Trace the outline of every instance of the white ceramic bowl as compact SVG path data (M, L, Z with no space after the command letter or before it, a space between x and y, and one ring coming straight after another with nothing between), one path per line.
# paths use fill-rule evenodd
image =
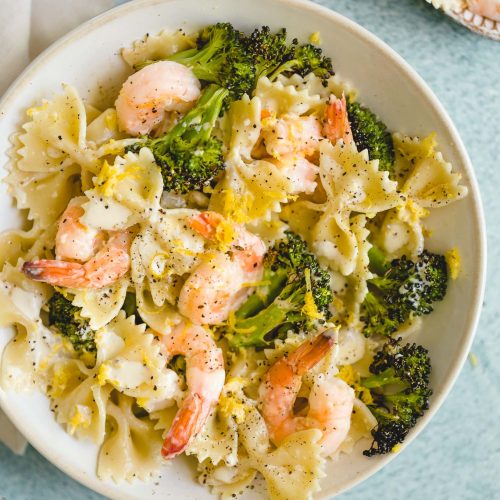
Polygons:
M393 130L420 135L435 131L443 154L463 176L463 182L469 186L469 195L466 199L434 212L428 223L433 231L429 246L440 251L457 245L463 260L462 273L458 280L450 285L447 297L426 320L419 340L430 349L434 365L432 380L434 394L430 408L407 439L405 445L421 431L442 403L458 374L471 344L480 309L485 271L485 243L483 218L478 190L470 162L455 128L437 99L416 73L391 49L358 25L335 13L312 3L296 0L204 0L139 0L114 9L81 26L48 49L22 74L5 95L0 105L0 166L7 162L8 138L22 123L25 109L38 100L60 90L61 81L75 85L84 97L98 105L110 100L123 81L127 68L118 55L119 49L148 32L155 33L164 28L183 28L188 30L219 21L229 21L245 31L267 23L274 29L286 26L291 34L306 40L312 32L320 31L324 50L332 57L337 74L355 85L363 102L373 108ZM163 470L159 483L116 484L99 480L95 473L98 448L90 443L79 442L68 435L54 420L45 396L38 393L24 395L0 391L0 403L2 408L36 449L66 473L91 488L109 497L123 498L208 498L210 493L195 482L190 462L185 459L176 460ZM387 463L394 455L367 459L360 453L367 443L360 443L354 452L329 465L319 498L329 497L357 484ZM20 218L3 186L0 192L0 230L20 224ZM0 335L0 353L13 333L4 330ZM110 91L103 94L101 87Z

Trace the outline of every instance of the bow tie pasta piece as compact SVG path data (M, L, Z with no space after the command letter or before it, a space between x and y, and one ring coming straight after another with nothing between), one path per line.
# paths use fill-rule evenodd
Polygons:
M189 227L188 219L200 212L190 209L172 209L161 211L156 222L140 231L132 243L131 252L131 273L134 284L140 287L146 281L155 306L163 306L166 301L175 304L182 281L181 277L192 270L197 264L204 249L205 239Z
M26 112L32 120L22 126L26 133L20 135L19 139L23 146L18 152L21 158L18 165L21 170L44 172L56 170L56 159L60 162L69 161L82 165L92 160L91 152L87 146L86 139L87 124L85 107L76 89L69 85L63 85L63 93L55 95L51 101L43 101L42 105L31 108Z
M15 264L22 255L26 255L44 232L41 228L33 227L30 230L26 231L19 229L12 230L0 233L0 269L2 269L6 263ZM42 257L50 257L42 252L33 255L25 258L29 260L39 255ZM55 232L51 235L55 238Z
M355 397L353 405L353 412L351 416L351 423L348 435L339 448L339 452L347 454L352 453L357 442L363 439L372 440L371 430L375 428L377 424L377 421L367 406L359 399Z
M82 220L87 225L101 229L108 230L124 229L142 220L147 221L154 217L160 206L160 200L163 190L163 181L159 170L150 151L144 147L139 154L128 153L123 157L117 156L112 166L104 161L98 174L94 180L95 188L86 192L90 202L84 205L85 213Z
M55 363L51 369L51 377L47 393L51 399L51 406L56 416L58 423L65 425L70 433L80 439L88 439L98 444L102 443L105 435L106 419L106 405L112 389L110 385L102 386L97 382L96 369L90 369L85 366L82 361L71 359Z
M356 234L351 230L349 211L340 211L333 209L327 204L324 214L320 217L311 234L312 238L312 246L318 257L332 269L336 271L340 271L344 276L350 275L354 270L358 253Z
M310 232L310 242L319 257L334 271L339 271L347 277L354 271L359 250L350 215L353 212L362 213L372 218L376 213L385 211L402 203L401 196L397 191L397 184L389 179L388 172L378 171L378 161L370 161L366 151L358 152L354 144L346 145L339 141L336 145L323 141L320 147L320 179L326 195L326 202L318 205L308 203L308 208L323 212Z
M281 212L281 203L286 203L290 197L289 193L293 191L293 184L274 164L264 160L254 160L248 164L238 160L227 164L224 177L216 186L210 200L209 209L216 211L233 220L240 223L253 221L257 219L271 220L273 212Z
M89 325L93 330L97 330L107 324L118 315L124 303L129 284L128 278L122 278L108 287L97 289L81 289L67 290L74 294L73 305L81 308L80 315L85 318L89 318Z
M442 154L438 152L434 157L424 159L417 163L412 171L409 175L403 187L402 192L421 206L425 208L432 208L445 206L452 202L462 198L466 195L468 191L467 187L459 185L461 175L457 173L453 173L451 164L444 161Z
M209 418L201 431L189 444L186 450L186 455L195 455L200 463L208 460L212 464L217 465L221 462L229 466L235 466L238 461L238 439L237 422L244 412L243 406L237 398L238 387L235 387L234 381L230 381L225 384L221 395L218 406ZM176 413L176 408L167 408L152 414L151 418L157 421L155 428L163 430L163 438L167 435Z
M157 332L163 335L169 335L172 327L181 322L181 316L171 303L166 302L159 306L155 304L148 283L143 282L135 285L136 295L136 300L138 313L141 318L146 324Z
M311 429L295 433L286 438L280 446L273 451L269 452L269 439L265 422L255 407L249 407L247 411L248 415L244 422L239 425L240 439L248 454L246 466L254 469L261 473L265 479L269 496L278 499L297 499L310 498L312 494L320 489L319 480L325 476L324 472L325 460L321 455L321 446L319 442L322 435L321 431L317 429Z
M260 237L267 247L271 247L279 240L285 239L286 232L289 228L289 226L279 218L279 214L272 212L270 219L256 219L247 224L247 229L252 233Z
M199 473L198 480L200 484L208 486L213 494L218 496L222 500L229 500L235 498L249 488L253 489L253 482L257 474L257 471L241 463L232 467L222 464L215 466L208 459L203 462L199 463L197 469Z
M237 425L234 419L229 415L223 415L218 411L212 414L207 421L203 429L189 445L186 450L186 455L195 455L198 461L202 462L208 459L212 464L217 465L222 462L229 466L234 466L238 461L238 438Z
M92 189L85 192L86 196L88 197L88 201L81 206L85 212L80 219L86 226L107 231L114 231L126 229L140 222L140 217L131 209L112 198L99 195L96 190Z
M118 393L117 402L107 401L107 421L111 429L107 435L99 454L97 470L97 474L101 480L113 480L117 482L123 480L132 481L133 479L146 480L153 474L157 473L161 464L161 431L155 430L154 424L148 416L142 417L137 417L132 410L134 399Z
M167 368L160 343L150 331L145 331L146 325L136 325L133 317L125 318L125 313L121 312L116 319L96 333L97 357L97 363L98 367L97 376L98 383L102 386L109 384L120 392L137 399L137 404L149 412L171 406L181 394L178 376L174 371Z
M324 80L313 73L310 73L304 77L303 77L296 73L288 77L281 74L275 79L285 87L293 86L299 92L306 90L308 91L309 95L318 95L322 101L326 101L332 93L339 98L341 98L343 94L347 96L353 95L355 92L351 85L343 81L336 75L331 76L327 81L326 87L324 84Z
M111 140L116 140L123 137L118 130L118 126L116 110L113 108L108 108L101 113L98 111L98 115L91 121L87 127L87 140L97 146L101 146L102 144L107 143Z
M399 180L400 184L402 185L415 164L423 159L431 157L435 154L435 149L437 145L435 134L431 134L424 138L414 138L395 133L392 135L395 154L394 171L395 169L395 178Z
M241 491L251 483L255 476L255 471L260 472L265 479L270 498L282 499L309 498L314 492L319 490L319 481L324 474L325 459L320 455L321 449L319 442L321 438L321 431L314 429L299 432L291 435L276 449L270 452L269 434L263 417L243 392L241 383L236 378L226 383L226 393L222 395L219 405L219 412L233 415L234 420L237 424L240 442L246 453L239 453L240 461L232 466L227 463L216 464L208 458L202 463L200 481L211 486L214 493L226 495Z
M364 213L371 216L394 207L401 203L401 197L397 192L397 183L390 180L387 172L378 170L378 160L369 160L367 151L358 152L354 143L346 145L340 141L335 146L328 141L322 141L320 148L320 178L330 203L337 205L340 210Z
M285 80L277 80L272 82L266 77L261 77L258 81L254 93L254 95L260 99L262 108L278 116L285 113L293 115L302 115L307 113L316 111L321 105L321 96L315 93L311 93L309 87L303 86L299 91L294 84L290 84Z
M0 387L9 388L21 391L31 390L35 387L45 388L47 384L47 371L54 362L69 355L60 336L55 334L43 325L40 316L41 308L50 296L50 287L42 283L30 280L18 269L22 266L15 267L7 263L0 274L0 326L19 326L14 337L6 347L3 353L0 368Z
M242 99L232 103L228 111L221 120L221 127L227 152L225 156L226 161L233 161L239 157L246 162L252 162L252 152L259 138L261 130L261 102L259 98L255 97L251 99L245 94Z
M361 214L351 217L350 228L356 240L356 256L354 260L354 265L352 273L348 278L349 282L349 293L344 297L347 307L347 314L346 323L355 328L360 328L360 305L368 292L367 280L373 277L372 273L369 270L369 259L368 252L372 246L368 239L370 233L366 227L367 217Z
M146 34L142 40L138 40L133 43L132 47L122 49L122 57L131 67L135 67L146 61L153 60L159 60L167 57L173 54L187 49L196 47L196 42L197 34L187 34L181 29L172 32L162 31L156 35Z
M69 200L77 194L79 187L76 178L81 169L76 165L72 165L60 172L49 173L29 172L13 168L5 179L10 191L16 201L17 209L28 209L28 219L33 221L37 227L47 228L53 225L68 205Z
M410 198L405 204L388 211L384 218L383 222L376 237L377 244L388 254L393 258L399 258L405 255L415 258L424 250L424 229L422 225L422 219L429 215L429 211L421 207Z
M285 439L275 451L262 456L256 455L250 458L248 465L259 471L266 481L269 497L273 499L292 500L301 500L305 498L312 498L313 493L320 491L320 479L326 476L324 471L325 460L321 455L321 447L319 443L322 435L319 429L310 429L295 433Z
M467 187L459 185L461 175L452 171L452 165L444 161L443 155L435 150L437 144L434 133L422 139L394 134L393 137L396 154L396 160L395 165L398 177L403 179L402 193L424 208L432 208L444 206L467 195Z

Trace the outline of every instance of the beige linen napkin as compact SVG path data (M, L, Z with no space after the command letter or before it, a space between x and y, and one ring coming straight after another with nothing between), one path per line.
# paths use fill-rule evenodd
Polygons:
M0 71L0 97L10 84L29 63L35 57L51 43L86 20L99 14L115 5L115 0L0 0L0 53L2 57L2 71ZM23 454L26 447L26 441L4 414L0 411L0 440L18 454Z

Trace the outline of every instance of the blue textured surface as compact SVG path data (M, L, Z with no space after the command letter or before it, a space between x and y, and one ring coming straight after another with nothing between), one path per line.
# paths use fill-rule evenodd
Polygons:
M488 226L489 266L487 291L482 318L472 350L479 360L476 368L467 363L450 395L439 412L415 442L378 474L339 498L343 500L380 499L500 499L500 345L497 335L500 330L500 235L500 170L498 147L500 136L500 44L482 38L457 25L421 0L320 0L321 4L332 8L356 21L380 37L402 55L424 78L445 106L457 126L472 159L480 185ZM0 499L18 500L35 498L55 500L69 498L73 500L101 498L64 475L30 447L25 457L16 457L0 444Z

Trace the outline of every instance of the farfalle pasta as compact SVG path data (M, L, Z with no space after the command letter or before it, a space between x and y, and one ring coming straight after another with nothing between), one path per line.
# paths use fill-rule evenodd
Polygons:
M13 335L2 354L0 381L3 390L41 390L47 395L56 420L67 432L100 448L95 472L104 480L146 481L162 471L165 462L184 452L197 464L198 480L222 498L234 498L261 479L273 499L306 499L319 492L329 459L354 452L360 439L367 443L367 456L396 450L427 405L430 363L426 349L415 344L403 346L398 338L414 336L448 287L448 266L444 255L428 252L425 219L434 211L467 195L467 188L437 148L434 135L423 138L391 134L375 114L358 103L355 88L334 74L331 60L316 46L287 41L285 32L272 33L266 26L246 35L224 22L191 34L179 31L149 34L121 52L131 71L112 106L99 110L66 83L51 96L27 110L27 120L13 138L5 181L18 209L26 212L26 225L3 234L0 243L0 326L12 326ZM399 397L408 399L404 414L386 397L384 381L374 385L380 362L393 363L404 390ZM419 385L426 403L417 408L404 366L417 353L423 377ZM452 274L458 276L459 251L454 248Z

